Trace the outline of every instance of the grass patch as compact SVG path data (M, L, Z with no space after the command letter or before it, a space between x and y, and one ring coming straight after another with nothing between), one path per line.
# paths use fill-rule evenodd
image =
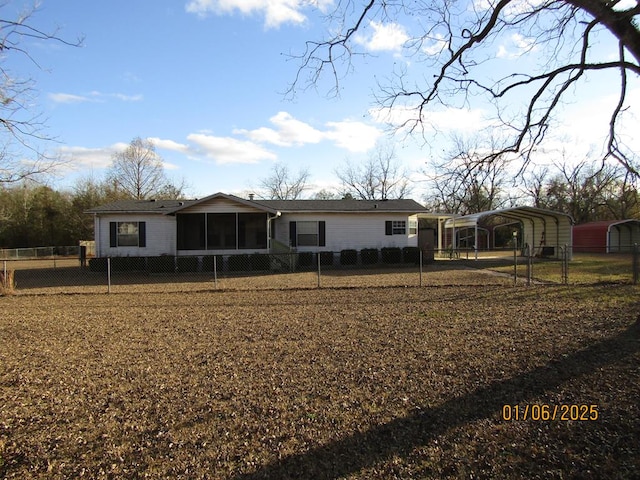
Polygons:
M632 256L628 254L585 254L579 253L574 255L568 266L568 280L570 284L622 283L631 283L633 279ZM562 279L562 262L559 260L535 258L533 266L533 277L537 280L547 282L560 283ZM492 270L512 275L514 270L512 259L488 267ZM518 265L517 270L519 278L525 278L527 270L525 257L518 257ZM484 263L480 261L475 263L471 262L470 265L476 267Z

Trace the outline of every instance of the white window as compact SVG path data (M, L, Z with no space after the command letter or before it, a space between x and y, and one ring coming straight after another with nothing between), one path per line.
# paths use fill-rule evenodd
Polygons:
M318 246L318 222L312 221L297 221L297 242L298 246Z
M406 233L406 221L402 220L403 221L393 221L392 224L392 234L395 235L405 235Z
M410 235L414 235L418 233L418 222L419 221L411 219L413 220L409 220L409 233Z
M138 222L118 222L117 229L117 246L138 246L139 240L139 233Z
M110 222L109 229L110 227L110 247L146 247L146 222Z

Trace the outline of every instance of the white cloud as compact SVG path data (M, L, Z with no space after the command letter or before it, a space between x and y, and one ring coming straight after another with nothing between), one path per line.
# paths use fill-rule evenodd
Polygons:
M307 18L302 11L310 6L324 10L333 3L331 0L213 0L190 0L185 7L187 12L203 16L212 13L218 15L233 14L236 10L243 15L264 15L265 27L270 28L276 28L285 23L301 24L305 22Z
M423 112L422 121L424 128L429 127L435 131L466 132L478 131L488 126L488 121L483 110L479 109L455 108L450 107L438 110L427 110ZM372 109L368 112L376 122L390 125L394 128L409 127L414 125L417 120L418 111L415 106L406 105L404 106L397 106L391 109Z
M360 122L346 120L341 122L328 122L329 131L324 134L327 138L335 142L338 147L346 149L351 152L365 152L375 147L377 140L382 136L383 132L377 128Z
M275 154L265 149L261 146L253 142L242 141L231 137L219 137L203 134L189 134L187 139L197 145L205 156L212 159L219 164L242 163L256 163L262 160L276 160L277 158Z
M146 139L153 143L154 146L159 149L175 151L183 153L189 153L189 146L184 144L179 143L172 140L165 139L161 139L156 137L150 137Z
M72 170L80 170L88 168L106 168L110 166L112 162L112 156L115 152L123 149L121 144L116 144L109 147L97 148L89 148L77 146L63 146L58 149L58 153L63 160L68 168Z
M425 54L430 55L437 55L443 51L447 47L447 42L443 34L438 33L427 43L426 43L422 50Z
M383 24L380 22L372 21L368 24L373 30L372 34L368 36L362 35L357 37L356 40L359 44L365 45L368 50L375 51L393 51L397 52L401 50L403 46L409 38L403 26L396 23Z
M265 127L249 131L241 129L234 130L234 134L242 134L246 136L251 140L260 143L269 143L280 146L299 146L310 143L319 143L323 138L323 133L307 124L295 118L287 112L281 112L270 118L270 122L275 125L278 129L273 129Z
M514 33L508 38L506 42L498 46L498 51L496 55L499 58L514 59L519 57L523 54L537 50L537 47L535 43L535 39L528 37L526 37L518 33Z
M119 93L104 93L97 91L93 91L87 94L80 95L65 93L51 93L48 95L50 99L56 103L68 104L73 103L96 102L104 102L108 99L111 98L127 102L137 102L143 100L143 94L130 95Z
M56 103L68 104L73 103L77 103L90 102L95 100L85 96L63 93L49 93L49 98Z

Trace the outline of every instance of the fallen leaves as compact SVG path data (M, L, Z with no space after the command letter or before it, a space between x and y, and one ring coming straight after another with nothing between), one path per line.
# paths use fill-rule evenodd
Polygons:
M499 286L331 289L59 296L13 296L0 299L0 476L7 478L275 478L303 476L357 478L562 478L563 470L584 477L638 477L640 433L640 358L637 335L631 328L638 314L637 291L632 286L507 288ZM504 422L499 415L502 400L517 403L598 403L602 417L596 422ZM577 362L591 361L579 351L593 350L593 369Z

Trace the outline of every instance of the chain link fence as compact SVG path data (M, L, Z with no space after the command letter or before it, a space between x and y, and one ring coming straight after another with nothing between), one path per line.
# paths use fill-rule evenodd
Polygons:
M504 285L628 283L638 284L640 264L637 245L633 247L631 253L604 254L590 253L576 253L570 256L570 246L562 246L559 259L523 255L518 251L475 252L470 250L423 252L417 248L392 248L353 250L334 252L294 252L278 254L261 253L226 255L137 257L87 258L57 255L24 259L6 258L1 260L0 281L1 293L16 294L159 291L183 291L225 289L247 290L264 289L329 288L386 286L485 285L489 284Z

